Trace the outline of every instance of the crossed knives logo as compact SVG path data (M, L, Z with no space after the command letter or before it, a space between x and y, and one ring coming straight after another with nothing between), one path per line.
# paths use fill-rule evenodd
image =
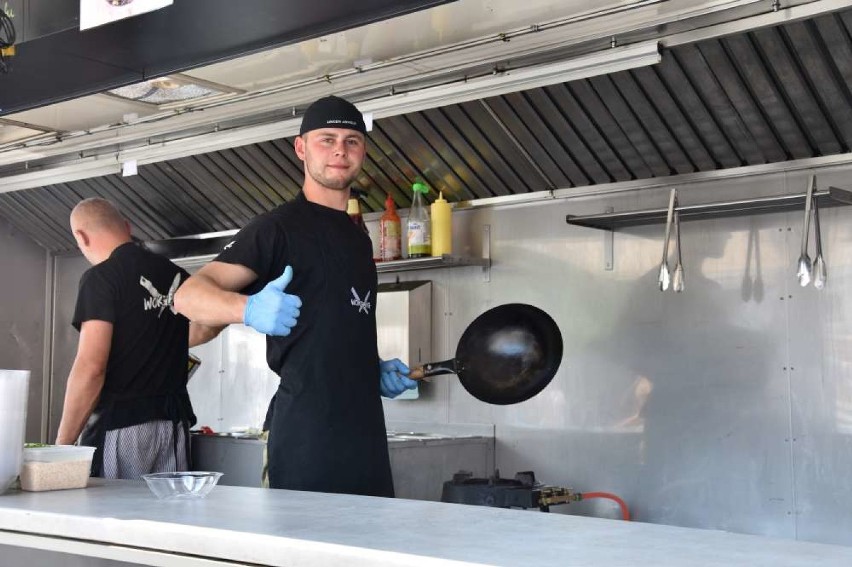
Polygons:
M159 308L158 319L161 315L167 306L173 314L177 314L173 306L174 295L180 284L180 273L177 273L169 289L167 294L164 295L155 288L151 281L140 275L140 285L147 290L151 297L144 299L144 310L147 311L153 309Z
M350 301L351 305L357 307L359 313L364 313L369 314L371 307L371 303L369 299L371 291L367 292L363 300L359 296L353 286L351 292L353 297Z

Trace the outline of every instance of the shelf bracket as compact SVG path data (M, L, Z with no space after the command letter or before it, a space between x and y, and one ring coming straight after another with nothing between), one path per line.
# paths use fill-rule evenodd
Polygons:
M605 230L603 235L604 241L604 267L605 271L614 271L614 230ZM606 207L606 213L610 213L614 212L614 207Z
M490 225L487 224L483 225L482 243L481 247L482 251L482 258L483 262L482 269L482 273L483 281L487 282L491 281L490 275L491 263L490 238L491 234Z

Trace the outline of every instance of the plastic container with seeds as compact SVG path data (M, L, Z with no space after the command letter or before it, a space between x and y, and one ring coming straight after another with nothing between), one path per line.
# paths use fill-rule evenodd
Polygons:
M83 488L87 486L93 455L95 451L94 447L62 445L24 448L23 461L20 476L21 489L29 491L41 491L76 488Z

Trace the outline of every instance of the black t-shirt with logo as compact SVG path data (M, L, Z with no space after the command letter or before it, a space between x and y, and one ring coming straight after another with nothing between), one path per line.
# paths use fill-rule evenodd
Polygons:
M113 324L112 338L104 385L97 405L83 435L84 441L100 446L104 431L162 419L191 424L195 422L187 392L188 319L172 310L174 292L188 276L187 272L166 259L134 243L128 242L116 248L108 259L88 269L81 278L75 311L72 323L79 330L83 322L99 319Z
M282 378L274 401L268 446L270 486L276 488L385 496L393 495L383 410L380 396L375 311L377 278L370 240L342 211L311 203L300 193L296 199L254 219L227 245L216 261L242 265L254 271L259 277L244 293L253 294L281 275L288 264L293 267L293 279L284 292L300 296L302 304L297 324L286 338L267 336L267 363Z

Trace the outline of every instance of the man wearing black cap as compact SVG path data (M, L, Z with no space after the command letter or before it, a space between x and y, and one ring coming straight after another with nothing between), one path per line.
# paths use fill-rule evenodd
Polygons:
M417 383L407 378L408 369L400 360L382 361L378 358L375 313L377 278L369 237L349 219L346 209L351 185L359 174L366 152L366 129L362 115L353 104L332 95L316 101L306 110L294 151L304 164L305 178L301 193L292 201L254 219L230 241L216 259L187 280L175 296L175 308L191 320L215 327L241 322L267 335L267 363L282 378L274 400L268 446L270 487L277 488L393 497L393 492L381 396L393 397Z

